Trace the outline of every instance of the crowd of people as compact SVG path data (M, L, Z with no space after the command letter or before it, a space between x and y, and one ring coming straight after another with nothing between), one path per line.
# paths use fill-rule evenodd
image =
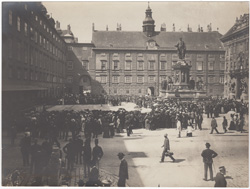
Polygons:
M87 110L79 111L70 110L54 111L48 111L44 110L40 112L34 111L23 113L12 118L9 122L9 135L11 139L11 143L13 146L18 131L24 132L25 136L21 139L20 146L24 166L30 166L31 173L35 175L44 175L50 162L53 146L55 146L60 149L61 157L65 157L65 166L68 171L72 170L77 163L84 164L84 176L91 178L89 183L96 184L100 183L96 178L98 173L99 165L98 163L103 154L102 148L98 144L98 136L102 135L103 138L110 138L114 137L116 133L122 133L125 128L129 137L133 132L133 128L144 128L150 130L154 130L160 128L177 128L178 132L178 137L181 137L181 130L186 129L188 134L189 129L198 129L202 130L203 114L214 119L222 113L230 113L232 119L228 121L224 116L223 127L224 131L231 130L243 131L244 123L243 115L248 113L248 103L239 102L231 99L215 99L192 101L183 101L176 99L161 99L154 97L123 96L117 97L110 96L107 102L112 102L115 98L114 105L124 102L132 102L138 105L139 108L145 107L153 109L148 113L143 113L139 110L129 112L124 109L120 109L116 111ZM95 146L93 150L90 145L93 137L95 140ZM63 140L68 142L65 146L61 146ZM44 141L39 145L37 139L41 139ZM87 99L92 97L90 96L83 100L88 103ZM40 176L36 182L41 183ZM94 174L89 170L95 170Z

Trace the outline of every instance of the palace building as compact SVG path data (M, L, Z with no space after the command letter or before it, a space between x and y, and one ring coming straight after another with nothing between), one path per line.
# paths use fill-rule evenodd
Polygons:
M103 93L115 95L159 95L161 88L161 82L173 74L172 64L178 60L177 51L175 46L181 37L186 45L186 53L185 60L192 66L190 72L190 77L197 81L201 79L204 84L207 96L220 96L223 94L224 86L225 51L222 43L219 39L223 36L217 31L212 31L211 25L208 25L208 31L204 33L202 28L199 28L198 32L194 32L188 27L187 32L176 32L174 27L172 31L166 31L166 25L162 24L160 31L156 31L155 26L155 22L152 16L152 9L148 7L145 13L145 19L142 26L142 31L122 31L121 25L117 25L117 30L113 31L107 29L103 31L95 30L93 25L92 42L93 44L91 57L88 61L89 65L89 73L92 80L96 80L101 86L102 91L95 88L95 93Z
M67 47L65 42L58 33L55 27L55 21L51 16L47 14L46 8L39 2L4 2L2 9L2 60L2 82L3 112L8 114L9 110L13 111L41 105L46 98L56 98L60 96L64 93L66 58Z
M239 99L248 100L249 74L249 14L245 14L240 16L240 18L236 18L235 24L230 29L224 36L222 36L221 40L224 44L226 52L225 55L225 77L224 96L227 98L234 98Z

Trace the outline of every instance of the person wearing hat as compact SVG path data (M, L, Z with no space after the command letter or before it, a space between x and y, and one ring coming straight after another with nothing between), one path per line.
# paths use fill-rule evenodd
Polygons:
M31 139L30 134L29 132L25 132L25 134L23 138L22 138L20 142L20 146L23 160L23 166L28 166L29 164L29 159L31 144Z
M202 158L203 156L204 168L204 178L203 180L207 181L207 173L209 167L210 176L210 180L213 180L213 169L212 171L213 158L215 158L218 154L212 150L210 149L210 145L211 144L207 143L205 144L207 149L203 150L201 154Z
M211 134L213 134L214 129L218 135L219 133L217 129L217 125L218 127L217 122L214 116L213 115L211 122L211 129L212 129L210 133Z
M161 160L160 163L164 162L164 159L166 155L167 152L167 154L173 161L174 163L175 161L175 159L173 158L171 153L169 153L170 147L169 143L168 134L165 134L164 136L165 138L164 143L162 147L164 147L162 154Z
M128 166L127 162L124 158L125 155L121 152L119 153L118 153L117 157L118 155L118 157L121 161L119 171L119 177L118 184L117 182L118 187L125 187L126 185L126 179L129 179L128 174Z
M218 172L215 178L215 183L214 187L227 187L227 182L224 176L226 174L226 170L224 166L220 166L222 167L219 167L219 174Z

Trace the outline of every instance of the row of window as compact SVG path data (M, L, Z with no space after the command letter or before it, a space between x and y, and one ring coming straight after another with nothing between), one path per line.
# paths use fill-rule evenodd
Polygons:
M21 79L34 81L38 81L57 82L62 83L62 78L49 74L45 73L38 72L34 72L26 70L22 70L20 69L16 70L10 67L9 69L8 76L10 79L14 79L14 78L18 79L22 80Z
M224 76L215 77L213 76L209 76L208 79L208 83L218 83L218 82L223 84L224 82ZM107 76L96 76L96 81L97 81L104 84L107 83ZM112 76L112 83L120 83L120 76ZM124 83L132 83L132 76L124 76ZM155 83L156 80L154 79L157 77L153 76L148 76L148 82L151 83ZM137 83L144 83L144 76L137 76ZM160 76L160 82L161 82L166 79L166 76ZM203 77L200 77L201 80L204 81ZM196 79L197 81L199 80L197 79Z
M107 61L102 60L100 66L97 63L96 67L98 71L99 69L104 71L107 70ZM120 70L120 62L118 61L113 61L112 66L112 70ZM138 61L137 64L137 70L144 70L145 65L144 61ZM155 70L156 64L157 63L153 61L149 61L148 64L148 70ZM202 62L204 61L197 61L196 64L196 70L203 70L204 63ZM125 65L124 69L127 70L132 70L132 61L125 61ZM167 64L171 64L165 61L161 61L160 64L160 70L166 70L167 68ZM208 64L208 70L214 70L215 68L215 61L209 61ZM225 67L224 61L221 61L220 64L220 70L224 70L224 65ZM169 66L170 67L173 65Z
M82 68L87 71L89 70L89 64L88 60L83 60L81 61L82 65ZM73 70L74 65L73 62L74 61L68 61L67 64L67 69L69 70Z
M113 89L113 93L116 94L118 93L118 89ZM126 89L125 92L126 94L130 94L130 90L128 89ZM138 93L141 94L143 90L144 89L138 89ZM145 93L146 95L148 91L148 90L146 88ZM124 91L122 91L121 94L124 94Z
M196 59L198 61L204 61L205 57L204 54L197 54ZM173 61L174 60L178 60L179 58L177 54L171 54ZM211 59L215 60L215 54L208 54L208 59ZM190 60L192 59L192 54L186 54L185 59ZM137 54L137 57L141 59L143 61L144 61L143 59L144 55L142 53L138 53L140 54ZM160 58L164 58L164 59L168 56L170 55L170 54L166 55L168 54L160 54ZM125 56L125 58L132 58L131 53L126 53ZM115 58L119 58L119 54L118 53L114 53L113 56ZM105 53L100 53L101 57L107 57L107 54ZM220 56L220 59L224 59L224 55L222 53ZM152 56L151 59L153 61L155 61L155 56ZM165 61L166 61L166 60L162 60Z
M18 61L22 61L27 64L30 63L30 65L34 65L41 68L47 69L53 71L57 71L61 70L62 72L62 64L61 64L57 61L53 59L41 52L35 49L30 49L30 55L28 52L29 46L26 44L22 44L19 42L17 42L17 46L13 46L13 42L12 39L9 39L8 56L10 58L16 57Z
M50 52L54 55L58 57L63 59L63 53L47 39L40 34L36 31L30 26L29 28L28 25L25 21L24 23L24 35L27 36L28 36L28 32L30 34L30 38L36 43L38 43L45 49ZM20 31L21 31L21 18L19 17L17 17L17 30ZM12 12L13 11L9 10L9 24L12 25L13 23L13 19ZM58 39L56 35L51 33L53 32L48 30L50 29L48 28L47 27L48 32L50 32L53 38L60 43L61 41L62 40Z

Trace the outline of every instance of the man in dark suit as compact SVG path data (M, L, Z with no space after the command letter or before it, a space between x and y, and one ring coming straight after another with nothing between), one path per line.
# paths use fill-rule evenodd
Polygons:
M120 152L119 154L118 152L118 157L121 161L119 171L119 176L118 185L117 183L118 187L125 187L126 185L126 179L128 179L128 166L127 162L124 158L125 155L124 154Z
M203 180L207 181L207 173L209 167L210 176L210 180L213 180L213 169L212 171L213 158L215 158L218 154L212 150L210 149L210 145L211 144L207 143L205 144L207 149L203 150L202 154L200 155L203 157L204 167L204 178Z
M217 173L217 174L215 178L215 183L214 187L227 187L227 182L224 176L226 172L226 170L224 166L220 166L222 167L219 167L219 171L221 172Z

